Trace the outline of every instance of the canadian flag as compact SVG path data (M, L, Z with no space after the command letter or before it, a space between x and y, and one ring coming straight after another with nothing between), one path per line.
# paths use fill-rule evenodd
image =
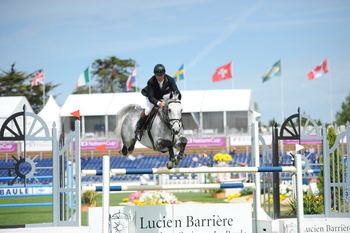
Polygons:
M220 67L215 70L217 71L213 74L212 78L212 81L215 82L224 80L232 78L231 68L232 66L232 62L229 63Z
M325 59L321 64L311 71L309 72L307 76L308 76L308 80L312 80L316 78L320 77L324 74L329 72L327 64L327 59Z

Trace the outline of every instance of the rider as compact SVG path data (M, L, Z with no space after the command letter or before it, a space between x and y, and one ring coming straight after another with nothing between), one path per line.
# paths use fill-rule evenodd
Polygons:
M174 80L171 76L167 75L165 67L161 64L157 64L154 68L154 74L148 81L146 87L142 89L141 93L146 97L146 106L145 110L141 112L140 118L137 123L135 133L135 138L140 141L142 136L142 132L140 129L149 114L154 106L162 107L166 104L162 99L164 95L169 93L173 91L179 93L180 93Z

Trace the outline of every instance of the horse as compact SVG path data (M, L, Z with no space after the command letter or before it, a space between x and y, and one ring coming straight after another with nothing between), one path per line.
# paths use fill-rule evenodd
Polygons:
M171 93L164 95L163 100L166 103L164 107L159 107L155 113L153 118L149 117L148 122L142 129L143 136L141 138L140 143L148 148L164 153L169 152L169 160L167 163L167 168L171 169L180 163L184 155L185 148L187 143L187 139L183 134L182 114L181 97L180 93L171 92ZM116 124L116 132L117 140L121 140L123 145L120 153L125 156L133 153L136 141L137 141L134 134L137 122L143 109L138 104L129 104L119 111L116 116L117 123ZM178 150L177 156L174 155L174 148Z

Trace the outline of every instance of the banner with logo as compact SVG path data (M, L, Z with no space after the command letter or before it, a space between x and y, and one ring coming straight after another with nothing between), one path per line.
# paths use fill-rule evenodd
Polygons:
M97 147L103 145L103 144L106 145L106 149L120 149L120 142L119 142L115 140L102 140L100 141L81 141L80 144L80 149L83 150L93 150ZM74 144L74 149L75 147L75 142Z
M187 143L186 147L206 147L225 146L226 142L226 139L223 137L210 137L208 138L187 138Z
M17 150L17 144L15 143L0 143L0 151L1 153L16 152Z
M129 206L122 206L110 207L110 232L117 233L121 232L126 233L152 233L156 232L167 233L223 233L252 232L252 224L251 203L230 203L228 204L185 204L163 205ZM102 207L89 208L88 218L88 222L91 223L90 228L90 233L102 233Z

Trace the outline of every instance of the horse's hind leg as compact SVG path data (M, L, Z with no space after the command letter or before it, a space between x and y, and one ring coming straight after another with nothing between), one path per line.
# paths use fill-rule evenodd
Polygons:
M125 157L128 153L128 149L124 144L121 151L122 156L123 154Z
M127 152L130 154L132 154L134 150L134 149L137 139L133 138L135 139L132 139L131 144L127 149Z
M174 154L172 143L171 141L162 139L158 139L156 145L158 151L161 151L162 148L167 148L169 153L169 162L167 163L167 167L168 169L172 169L174 167L176 160Z
M175 166L176 165L178 165L181 161L184 155L185 148L187 144L187 138L186 138L182 136L181 136L178 141L177 146L180 148L179 153L176 158Z

